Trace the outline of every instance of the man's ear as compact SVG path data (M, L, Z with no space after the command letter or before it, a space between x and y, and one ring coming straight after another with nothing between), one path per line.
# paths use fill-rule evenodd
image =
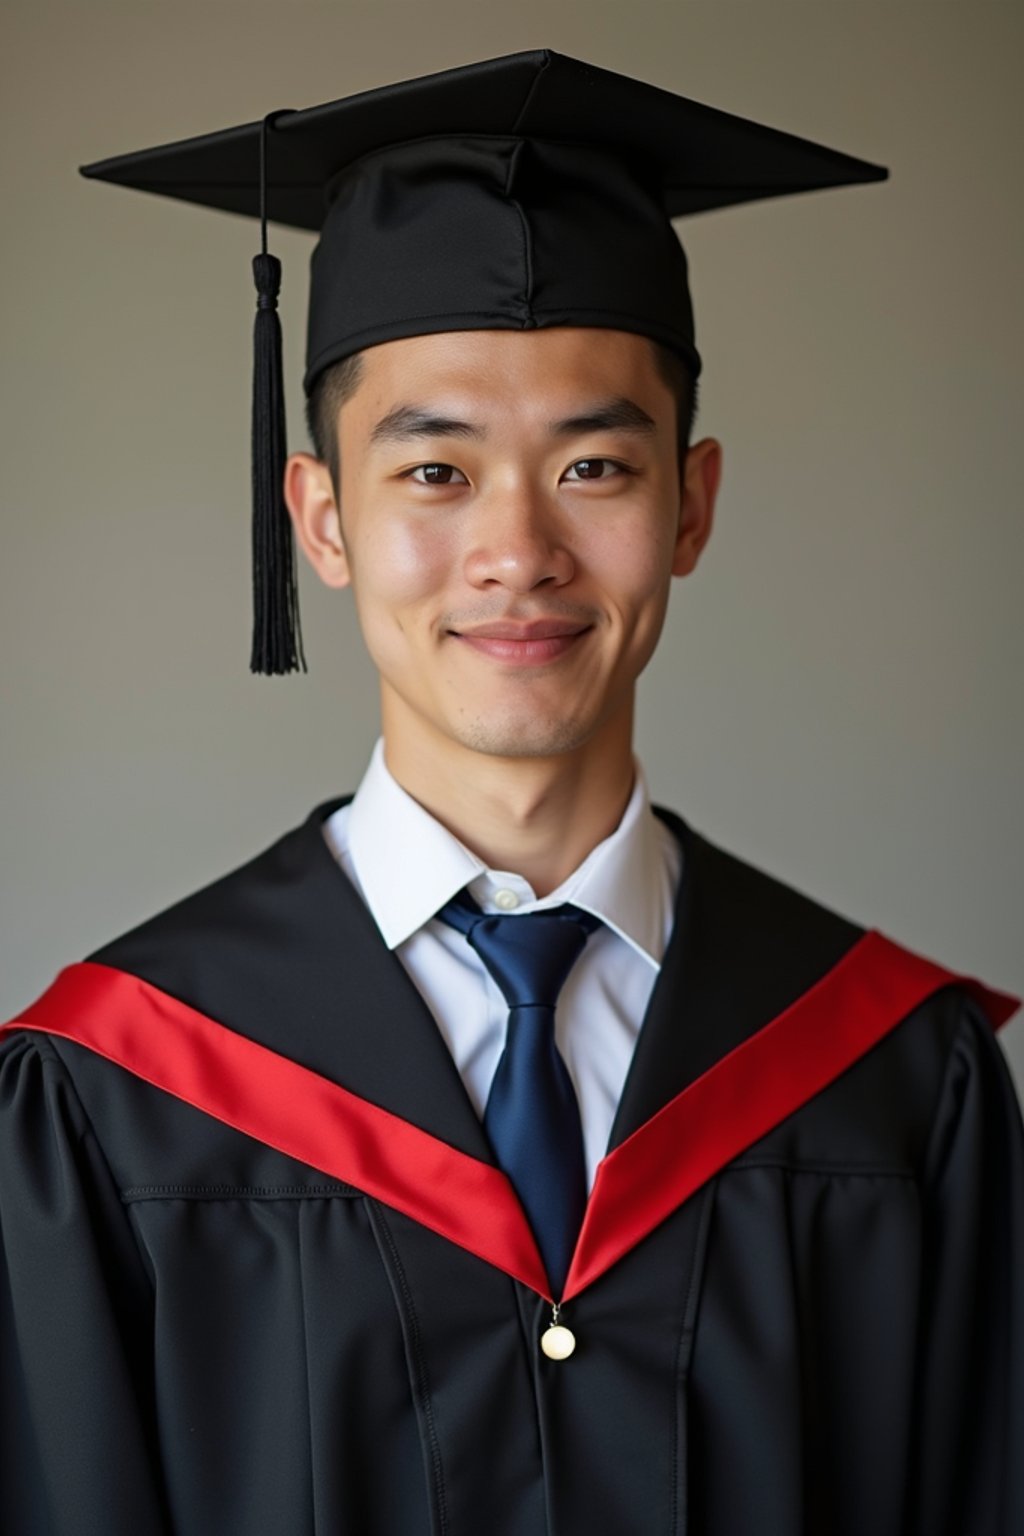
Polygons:
M340 589L350 584L351 574L341 530L340 513L327 464L307 453L299 452L288 456L284 476L284 496L297 541L313 569L327 586Z
M700 554L712 531L714 509L722 471L722 447L718 440L708 437L691 446L687 453L682 480L677 537L671 570L674 576L688 575L695 567Z

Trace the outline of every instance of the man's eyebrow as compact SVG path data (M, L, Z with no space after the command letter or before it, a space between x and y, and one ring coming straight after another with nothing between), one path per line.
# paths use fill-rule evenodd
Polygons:
M396 407L377 421L370 434L370 444L397 442L421 438L447 436L483 440L487 434L483 426L440 414L424 406L405 404ZM647 412L627 397L616 397L595 403L577 414L549 422L548 431L552 436L567 437L592 432L615 430L651 435L657 431L656 423Z
M636 403L624 396L620 396L596 403L578 414L548 423L551 435L568 436L605 430L614 430L653 435L657 429L654 419Z
M444 436L454 436L468 438L484 438L486 434L483 428L470 423L441 415L425 407L416 405L402 404L390 411L377 422L370 433L370 444L400 441L425 437Z

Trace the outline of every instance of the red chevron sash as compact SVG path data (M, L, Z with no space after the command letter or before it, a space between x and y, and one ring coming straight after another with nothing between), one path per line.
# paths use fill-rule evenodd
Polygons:
M358 1189L403 1213L553 1300L536 1243L510 1182L502 1173L294 1061L241 1035L129 973L86 961L69 966L22 1016L0 1027L0 1035L18 1028L40 1030L75 1042L243 1133ZM694 1081L600 1162L563 1296L565 1302L593 1283L718 1171L841 1074L938 988L955 981L977 998L995 1029L1015 1013L1022 1000L954 973L870 930L807 993Z

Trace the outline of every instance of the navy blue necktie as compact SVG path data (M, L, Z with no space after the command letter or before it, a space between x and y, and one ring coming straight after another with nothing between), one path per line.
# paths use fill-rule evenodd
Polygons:
M537 912L515 915L485 915L465 889L439 910L438 917L463 932L501 990L510 1009L505 1047L497 1066L485 1110L484 1126L500 1166L510 1178L529 1219L556 1298L563 1287L586 1204L586 1170L580 1114L571 1079L554 1038L554 1019L557 997L589 934L601 925L599 919L569 904Z

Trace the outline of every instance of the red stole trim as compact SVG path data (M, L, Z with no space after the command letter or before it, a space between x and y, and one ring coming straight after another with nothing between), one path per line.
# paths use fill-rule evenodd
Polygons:
M565 1299L582 1291L668 1216L700 1186L826 1086L875 1045L927 997L947 982L958 981L981 1003L994 1028L1000 1027L1020 1007L1021 999L987 988L973 978L962 977L898 945L874 929L868 930L820 980L779 1015L702 1074L600 1162L566 1283Z
M70 965L21 1018L0 1027L0 1035L21 1026L74 1041L234 1128L377 1198L552 1300L539 1252L511 1184L504 1174L295 1062L237 1033L131 974L91 962ZM694 1081L600 1162L563 1296L566 1302L600 1277L714 1174L840 1075L940 986L956 981L978 999L996 1029L1012 1016L1022 1000L958 975L869 929L809 991Z
M546 1274L533 1235L505 1173L452 1147L388 1111L362 1099L323 1076L221 1024L131 974L91 961L68 966L20 1019L0 1028L0 1034L19 1025L74 1041L228 1125L378 1199L545 1294Z

